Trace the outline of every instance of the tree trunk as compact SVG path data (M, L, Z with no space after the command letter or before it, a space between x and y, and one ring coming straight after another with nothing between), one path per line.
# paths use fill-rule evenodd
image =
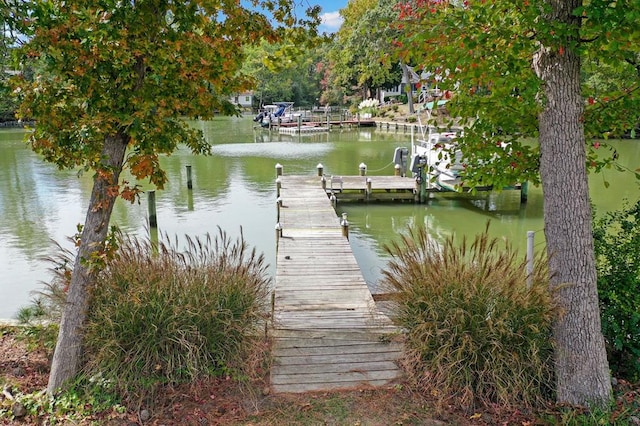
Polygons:
M102 151L102 167L107 173L96 173L78 251L62 316L47 389L48 393L52 394L78 373L81 367L83 344L83 330L86 320L89 297L89 287L92 283L96 272L91 263L92 256L101 253L108 231L110 218L117 195L117 191L113 191L113 187L117 185L122 167L127 144L129 139L126 135L118 134L111 137L106 137Z
M540 135L540 170L544 199L545 234L552 276L550 285L556 296L561 310L560 317L554 325L555 361L558 402L580 405L602 405L608 403L611 392L611 384L599 312L592 230L591 210L586 169L586 153L583 121L583 102L580 85L580 59L569 42L578 40L578 24L570 13L580 5L580 0L548 0L554 14L547 19L572 24L575 29L573 37L569 36L565 47L542 47L534 61L534 68L543 82L546 103L539 117Z
M411 76L408 69L407 65L401 62L400 64L403 72L403 76L405 83L404 89L406 94L407 94L408 108L409 113L412 114L415 112L413 103L412 90Z

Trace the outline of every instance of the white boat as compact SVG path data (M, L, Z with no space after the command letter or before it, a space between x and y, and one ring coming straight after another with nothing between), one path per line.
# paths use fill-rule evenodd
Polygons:
M455 138L462 134L462 130L448 129L438 129L428 126L420 126L421 134L417 139L412 132L410 170L417 179L426 179L428 187L434 185L443 190L455 190L455 186L460 183L459 173L463 169L462 152L457 148Z
M278 103L263 106L261 111L254 119L255 122L259 122L263 128L283 123L297 122L298 118L303 114L293 112L293 102L276 102Z

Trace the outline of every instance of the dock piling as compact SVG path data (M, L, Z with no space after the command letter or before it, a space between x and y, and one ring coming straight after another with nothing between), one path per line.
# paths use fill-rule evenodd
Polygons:
M187 179L187 187L190 191L192 188L192 169L191 165L187 165L186 167Z
M521 185L520 200L521 204L526 204L528 200L528 182L524 181Z
M364 176L366 175L367 167L365 163L360 163L359 168L360 176Z
M322 164L323 163L318 163L317 168L317 175L319 176L323 176L324 173L323 172L324 168Z
M155 191L151 190L152 191L148 191L148 206L149 220L149 224L151 228L157 228L157 223L156 202Z
M348 213L344 212L342 214L342 218L340 222L340 224L342 228L342 234L348 241L349 237L349 224L347 218L347 214Z
M276 177L282 176L283 172L283 166L281 164L277 163L275 167L276 171Z

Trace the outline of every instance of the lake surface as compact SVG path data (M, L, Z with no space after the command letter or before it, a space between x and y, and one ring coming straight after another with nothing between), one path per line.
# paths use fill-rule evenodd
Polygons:
M235 238L242 232L247 242L265 255L271 275L275 274L275 165L282 164L285 174L317 174L317 164L322 163L326 175L357 175L360 163L367 164L368 175L393 175L393 151L398 146L410 147L410 134L365 128L302 136L281 135L254 128L251 117L228 118L222 117L208 122L195 122L213 145L211 156L193 156L184 148L161 160L170 180L163 190L156 192L159 231L172 237L203 236L207 233L216 234L220 228ZM42 288L42 282L50 280L49 265L42 258L55 252L53 240L69 248L68 237L74 235L78 224L84 221L92 183L90 174L80 176L74 171L60 171L31 152L23 141L24 132L17 130L0 130L0 308L0 319L13 318L20 307L29 304L33 291ZM483 230L490 220L490 234L510 241L517 247L525 248L527 231L536 231L536 247L543 248L542 194L540 188L531 187L528 204L521 206L518 191L484 194L474 197L455 194L437 194L423 204L340 204L338 213L347 212L350 225L350 241L367 282L373 289L387 260L381 247L395 239L411 225L425 224L433 237L442 238L452 234L472 237ZM591 195L598 212L621 208L625 198L635 202L640 194L633 174L607 170L604 174L591 176ZM144 193L138 205L118 200L111 221L128 233L147 236L147 199ZM640 142L624 140L611 142L619 152L621 166L635 170L640 156ZM186 181L186 165L192 166L193 190L188 191ZM140 182L146 190L154 189L144 182Z

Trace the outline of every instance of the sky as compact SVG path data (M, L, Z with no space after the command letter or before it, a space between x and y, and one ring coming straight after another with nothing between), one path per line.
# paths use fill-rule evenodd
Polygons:
M303 0L299 3L303 3L306 7L307 3L311 5L318 4L322 9L321 14L322 22L319 28L320 33L326 32L327 33L332 33L337 31L342 23L342 19L339 14L339 10L346 7L348 0Z

